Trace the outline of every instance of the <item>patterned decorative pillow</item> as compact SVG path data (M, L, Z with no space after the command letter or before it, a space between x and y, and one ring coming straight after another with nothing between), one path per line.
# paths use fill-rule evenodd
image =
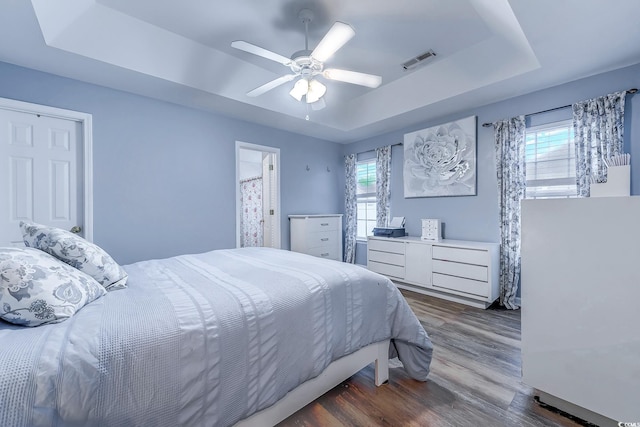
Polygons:
M0 317L6 321L23 326L37 326L43 324L62 322L72 316L85 305L106 294L105 289L91 277L38 249L26 248L0 248Z
M21 220L20 224L25 246L39 249L59 259L92 277L101 284L109 291L125 288L128 277L127 273L115 261L111 256L98 246L66 230L34 223L28 223Z

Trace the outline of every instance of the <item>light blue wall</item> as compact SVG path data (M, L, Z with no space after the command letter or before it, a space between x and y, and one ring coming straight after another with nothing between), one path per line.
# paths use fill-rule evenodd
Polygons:
M613 92L636 87L640 88L640 65L605 73L485 106L432 120L426 120L420 124L344 146L343 154L356 153L403 141L403 134L443 123L474 115L478 117L477 168L477 196L404 199L403 194L402 170L403 146L394 147L392 153L391 216L406 216L408 235L421 235L421 218L438 218L443 221L445 238L497 242L499 238L497 192L493 129L481 127L483 123L523 114L527 114L558 107ZM626 97L625 150L631 154L632 164L632 175L631 192L635 195L640 194L640 93ZM531 120L538 124L555 119L570 118L570 110L566 109L549 114L532 116ZM356 263L366 264L366 243L357 246Z
M445 238L487 241L498 241L498 213L492 128L482 128L481 123L552 108L615 91L640 86L640 65L610 72L448 116L426 121L417 125L347 145L340 145L85 83L15 66L0 62L0 96L30 102L91 113L94 126L94 209L95 241L112 254L120 263L235 246L234 163L234 145L236 140L281 148L282 208L283 247L289 247L288 213L344 213L344 176L343 155L402 141L405 133L472 115L478 116L478 169L477 196L441 198L404 199L402 183L402 146L393 147L391 214L406 216L409 235L420 235L420 218L441 218L445 225ZM632 155L632 194L640 194L640 95L627 96L625 147ZM358 245L357 263L366 264L366 245ZM534 116L539 121L546 118Z
M94 240L123 264L145 259L200 252L214 249L235 247L235 140L281 148L282 247L289 247L288 214L309 213L335 213L344 211L342 146L329 142L286 132L139 96L7 64L0 62L0 97L8 98L89 113L93 115L94 175Z

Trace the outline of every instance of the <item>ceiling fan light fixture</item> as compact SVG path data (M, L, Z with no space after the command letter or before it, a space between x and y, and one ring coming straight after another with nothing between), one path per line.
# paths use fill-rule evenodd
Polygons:
M248 92L247 96L253 97L261 95L289 81L298 79L289 93L295 99L301 103L303 95L308 106L323 108L325 103L322 99L327 89L325 85L313 78L319 75L330 80L341 81L376 88L381 84L381 77L373 75L338 69L324 70L324 61L329 58L348 41L355 35L354 29L348 24L341 22L335 22L313 51L309 50L308 43L308 25L313 19L314 13L308 9L302 9L299 13L299 17L305 27L305 49L295 52L289 59L283 56L247 42L240 40L232 42L232 47L282 64L290 68L292 73L276 79Z
M309 90L309 84L307 80L301 77L294 85L293 89L288 93L298 101L301 101L303 96L307 94Z
M309 81L308 87L308 91L306 95L306 102L309 104L315 103L323 97L326 92L326 86L317 80L313 79L314 80Z

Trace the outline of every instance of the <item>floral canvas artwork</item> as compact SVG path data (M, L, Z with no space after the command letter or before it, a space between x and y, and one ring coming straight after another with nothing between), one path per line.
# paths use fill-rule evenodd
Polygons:
M403 170L405 198L420 197L463 196L476 194L476 115L467 118L409 133L404 135L404 161Z

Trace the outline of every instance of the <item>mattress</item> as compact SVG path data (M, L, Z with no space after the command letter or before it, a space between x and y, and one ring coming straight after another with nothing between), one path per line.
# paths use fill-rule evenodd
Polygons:
M357 266L286 251L266 248L242 248L140 262L123 267L129 275L128 288L112 292L81 309L75 316L61 323L27 328L0 322L0 426L116 426L135 425L174 426L228 426L276 402L296 386L318 375L333 361L374 342L391 339L391 356L398 355L408 373L415 379L426 380L433 350L428 336L395 286L385 277Z

